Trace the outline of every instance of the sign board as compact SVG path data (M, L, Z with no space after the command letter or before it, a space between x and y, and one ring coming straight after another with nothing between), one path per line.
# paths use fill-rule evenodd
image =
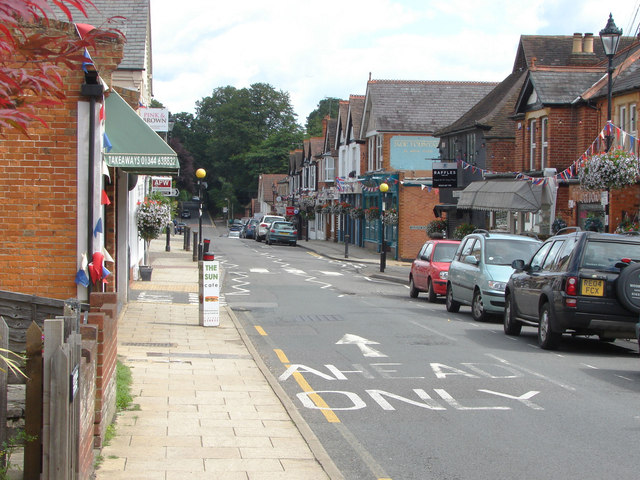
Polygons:
M199 267L199 299L200 305L199 314L199 324L206 327L211 326L219 326L220 320L220 305L219 301L220 289L220 276L221 274L219 261L201 261Z
M158 192L162 194L167 196L171 196L173 192L172 183L172 178L163 176L164 177L151 177L151 188L152 192Z
M432 184L433 188L456 188L458 181L457 175L458 173L457 163L453 162L433 162L432 179Z
M286 209L286 215L288 216L292 216L296 214L297 213L295 207L293 206L287 206Z
M157 132L168 132L169 110L166 108L140 108L138 112L147 125Z

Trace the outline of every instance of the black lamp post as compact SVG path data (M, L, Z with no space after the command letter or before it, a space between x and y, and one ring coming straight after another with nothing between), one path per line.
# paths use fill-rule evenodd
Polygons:
M385 231L385 226L384 221L386 206L386 194L389 189L389 185L384 182L379 185L379 189L382 195L380 222L381 234L381 240L380 263L380 272L384 273L386 266L386 253L387 249Z
M198 243L198 260L202 260L203 256L203 249L202 226L202 211L203 207L202 192L202 179L206 177L206 172L203 168L198 168L195 173L198 180L198 190L199 212L199 220Z
M622 35L622 29L617 28L611 14L605 27L599 33L603 46L604 52L608 59L608 77L607 100L607 122L606 149L608 153L613 141L610 123L612 118L612 75L614 70L613 65L613 59L617 51L621 35ZM610 200L609 189L607 189L607 202L605 206L605 232L609 232L609 208Z

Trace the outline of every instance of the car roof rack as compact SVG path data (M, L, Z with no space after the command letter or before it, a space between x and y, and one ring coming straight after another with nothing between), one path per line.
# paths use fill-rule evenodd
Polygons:
M483 234L487 236L487 237L490 236L490 232L484 229L476 229L471 232L474 234L478 233L479 234Z
M575 232L579 232L583 230L578 226L568 226L558 230L554 235L554 236L566 233Z
M525 231L520 233L521 235L530 237L535 239L539 241L540 239L536 232L530 231Z

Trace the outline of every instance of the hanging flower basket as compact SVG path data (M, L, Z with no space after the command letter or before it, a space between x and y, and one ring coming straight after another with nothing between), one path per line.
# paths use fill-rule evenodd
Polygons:
M353 219L360 219L364 218L365 213L364 209L358 207L354 207L349 213L350 217Z
M364 211L366 220L369 221L377 220L380 216L380 211L378 207L374 206L368 208Z
M396 209L388 209L390 210L385 210L382 217L382 221L384 225L392 226L398 224L398 213Z
M171 213L169 204L153 199L145 198L144 202L139 203L136 213L136 219L138 235L146 244L144 263L148 266L148 252L150 241L159 237L171 222Z
M589 190L619 189L635 183L638 177L640 163L637 156L624 150L618 148L608 152L591 156L584 164L578 167L578 177L581 185L584 189Z
M307 210L312 209L315 205L316 202L314 197L306 196L299 198L299 204L302 209Z
M333 206L333 213L336 214L348 214L352 207L349 203L345 202L341 202Z
M554 234L561 230L562 229L567 227L567 223L562 218L558 217L559 218L556 218L552 224L552 231Z
M426 231L427 235L430 236L437 233L440 234L447 230L447 224L445 220L439 219L435 219L427 224Z
M322 209L322 213L327 214L332 214L333 212L333 206L329 204L325 204Z

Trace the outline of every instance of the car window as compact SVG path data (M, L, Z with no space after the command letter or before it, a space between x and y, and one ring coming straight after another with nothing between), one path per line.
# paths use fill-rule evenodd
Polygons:
M521 240L517 238L490 238L486 240L485 253L485 261L487 264L502 265L510 265L516 259L523 259L527 262L540 246L540 243L528 240Z
M553 243L549 242L543 245L534 255L531 259L530 266L532 271L538 271L542 268L543 262Z
M478 262L481 260L481 242L480 240L476 240L471 250L470 255L474 256Z
M429 261L433 250L433 243L429 243L427 246L427 247L424 254L427 260Z
M587 240L584 250L582 261L582 266L586 268L609 269L616 269L615 264L619 262L622 258L630 258L634 260L640 261L640 243L631 243L591 240Z
M417 259L421 259L421 257L425 255L425 252L429 244L430 243L425 243L421 248L417 256Z
M558 256L558 262L554 269L554 270L559 271L566 271L570 260L573 249L577 242L577 237L573 236L574 237L569 237L565 240L561 250Z
M458 259L462 260L468 255L470 255L471 249L472 248L475 241L475 238L468 238L465 242L461 250L460 257L459 255Z
M449 243L438 243L434 248L433 262L451 262L457 249L458 245Z
M552 246L542 266L542 270L552 270L557 263L558 254L564 242L562 239L558 241L554 241Z

